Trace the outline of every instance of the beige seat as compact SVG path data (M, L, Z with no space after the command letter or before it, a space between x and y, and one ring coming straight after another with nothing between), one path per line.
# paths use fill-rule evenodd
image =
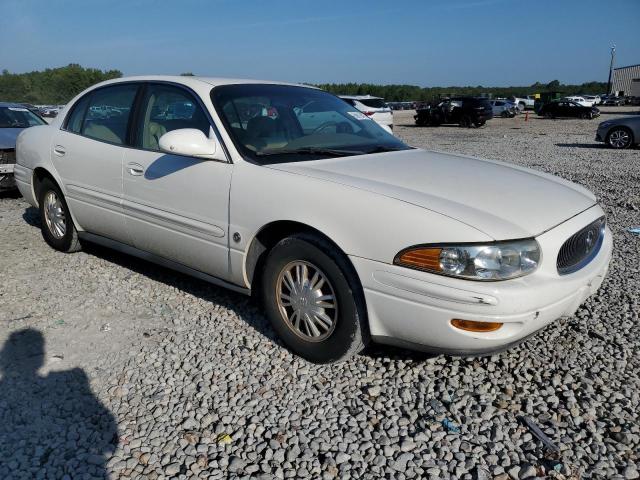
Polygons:
M85 128L83 133L88 137L113 143L120 144L124 143L122 139L117 135L109 128L104 125L91 122Z
M159 139L167 132L166 128L162 125L156 122L149 122L148 127L144 129L143 144L143 148L154 150L159 150Z

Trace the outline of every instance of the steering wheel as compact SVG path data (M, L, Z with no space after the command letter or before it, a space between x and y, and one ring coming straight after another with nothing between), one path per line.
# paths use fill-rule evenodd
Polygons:
M311 134L315 134L325 129L325 128L332 127L332 126L337 127L338 123L334 121L327 121L320 125L316 128L313 130Z

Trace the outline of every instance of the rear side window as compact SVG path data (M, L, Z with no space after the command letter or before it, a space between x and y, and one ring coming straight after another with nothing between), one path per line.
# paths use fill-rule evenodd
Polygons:
M159 151L159 140L162 135L173 130L186 128L197 129L203 132L205 136L209 136L210 124L206 114L190 93L176 86L151 84L147 87L137 125L135 146L148 150Z
M111 86L97 90L91 95L86 113L82 122L81 134L86 137L119 145L125 145L128 123L138 86L134 84Z
M383 99L375 98L373 99L358 99L358 101L370 108L386 108L387 106L384 101Z
M72 111L67 120L66 126L66 130L75 133L81 133L82 123L87 107L90 95L86 95L86 96L79 100L73 107Z

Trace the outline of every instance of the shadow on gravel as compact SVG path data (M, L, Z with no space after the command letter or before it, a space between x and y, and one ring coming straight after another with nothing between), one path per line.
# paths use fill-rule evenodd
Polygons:
M560 147L569 148L581 148L600 149L605 148L605 144L593 143L556 143L555 145Z
M252 328L260 334L277 343L282 345L259 306L257 301L250 297L224 288L216 286L204 281L132 256L95 244L83 242L82 246L85 253L101 258L154 280L165 284L211 303L219 305L235 312Z
M438 356L439 355L430 353L405 349L398 347L380 344L371 344L360 354L374 359L381 358L387 358L391 360L398 360L409 361L417 363L420 363Z
M40 228L41 223L40 222L40 217L38 209L32 206L28 206L23 214L23 218L28 225L35 227Z
M10 190L6 191L0 191L0 199L6 199L4 198L12 199L16 199L21 198L21 193L17 190Z
M41 332L34 329L24 329L11 334L0 351L0 472L0 478L37 478L79 478L85 476L92 478L108 478L105 467L106 457L114 453L117 436L117 426L113 415L92 393L86 374L80 368L64 371L52 372L45 376L38 375L38 370L43 366L45 357L45 341Z

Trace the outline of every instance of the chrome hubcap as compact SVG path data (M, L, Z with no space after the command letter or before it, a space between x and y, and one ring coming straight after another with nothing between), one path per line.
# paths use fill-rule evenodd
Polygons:
M334 331L337 319L338 307L333 287L324 273L317 267L309 262L301 261L293 261L286 265L280 272L276 286L276 297L279 310L284 320L291 330L306 341L318 342L324 340Z
M64 237L66 230L66 218L62 204L55 192L50 191L45 194L43 208L46 225L53 236L58 239Z
M621 148L626 146L630 139L629 135L626 131L622 130L614 130L610 135L610 141L611 145L617 148Z

